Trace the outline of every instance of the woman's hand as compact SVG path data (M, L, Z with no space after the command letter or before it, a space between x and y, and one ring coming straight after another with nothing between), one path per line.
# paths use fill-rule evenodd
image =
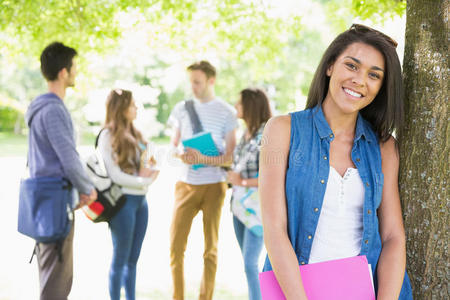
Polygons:
M242 179L240 175L241 174L236 172L230 171L228 171L227 174L227 181L233 185L238 186L242 186Z
M156 179L159 173L159 170L154 169L150 168L141 168L139 172L139 176L144 177Z
M157 163L153 155L149 157L148 152L148 150L146 150L142 153L140 163L141 168L149 168L154 167Z

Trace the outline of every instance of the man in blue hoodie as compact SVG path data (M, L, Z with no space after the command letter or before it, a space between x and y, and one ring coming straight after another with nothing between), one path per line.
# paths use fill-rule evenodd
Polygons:
M28 161L31 178L47 176L52 177L63 177L69 180L79 194L79 207L90 203L96 199L97 195L94 187L85 171L76 149L74 130L71 117L63 101L67 87L74 86L76 74L76 65L74 59L77 54L76 50L58 42L54 42L46 47L41 55L41 71L48 83L48 92L39 96L32 101L26 113L26 121L30 129L28 138L29 146ZM58 300L66 299L71 290L73 273L73 241L74 225L71 231L62 243L39 243L36 249L39 270L40 284L40 300ZM62 254L61 259L58 254Z

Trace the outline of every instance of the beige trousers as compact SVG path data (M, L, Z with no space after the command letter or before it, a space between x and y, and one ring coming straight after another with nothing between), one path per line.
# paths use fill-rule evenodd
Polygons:
M221 210L224 200L227 186L225 182L201 185L192 185L182 182L177 182L175 189L175 202L172 222L170 230L170 263L172 272L173 286L173 299L178 300L184 300L184 253L186 249L187 241L193 219L201 209L203 216L203 225L205 250L203 255L204 261L203 275L201 283L199 300L211 300L213 295L217 265L217 251L218 233L221 214Z

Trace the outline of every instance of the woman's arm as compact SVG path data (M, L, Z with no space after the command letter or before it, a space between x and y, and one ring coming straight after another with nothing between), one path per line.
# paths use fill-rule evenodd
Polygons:
M285 191L285 178L289 152L290 140L290 116L279 116L269 120L264 130L261 149L259 173L259 190L261 203L265 245L275 274L287 300L296 300L307 299L303 286L300 274L298 261L288 236L287 225L287 213Z
M135 188L139 189L145 187L149 185L153 182L154 178L152 177L144 177L131 175L123 172L114 160L113 155L109 132L103 131L99 138L98 148L101 154L104 161L105 167L107 171L109 176L113 182L119 185L124 187Z
M395 145L395 141L392 136L388 141L380 145L382 161L382 169L384 176L384 185L382 193L382 200L378 212L380 232L382 244L382 249L377 268L378 286L378 294L377 299L398 299L403 281L406 263L406 254L405 237L398 186L398 180L399 158L398 151Z

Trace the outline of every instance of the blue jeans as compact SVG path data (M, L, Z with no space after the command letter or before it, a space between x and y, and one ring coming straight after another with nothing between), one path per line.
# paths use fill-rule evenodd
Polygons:
M146 199L144 195L126 195L127 200L125 204L117 214L110 220L109 225L111 232L113 244L113 256L109 276L109 289L111 300L119 300L121 287L124 286L127 300L135 300L136 266L146 231L148 222L148 208Z
M258 275L259 273L258 262L260 254L262 249L263 241L263 237L260 237L254 234L241 222L233 215L233 223L235 232L244 260L245 271L247 279L248 286L249 300L261 300L261 295Z

